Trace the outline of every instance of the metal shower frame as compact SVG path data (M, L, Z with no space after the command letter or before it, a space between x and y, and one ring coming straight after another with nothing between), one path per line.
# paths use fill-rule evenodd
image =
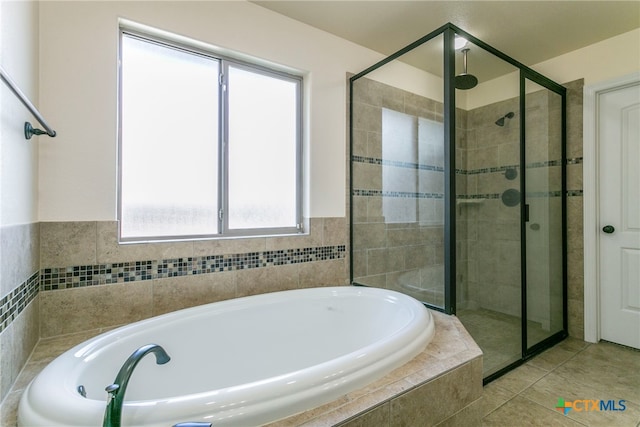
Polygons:
M444 191L444 214L445 220L444 235L445 285L444 294L445 298L444 307L432 306L426 303L428 307L449 314L456 314L456 227L455 214L456 210L455 167L455 50L454 41L455 35L463 36L468 41L519 69L519 93L520 123L520 166L523 173L525 162L525 84L528 79L561 96L561 173L562 237L562 291L563 329L531 347L527 346L527 298L526 223L528 219L528 210L525 202L526 174L520 173L520 201L521 287L522 355L521 359L507 366L484 379L485 384L509 371L568 336L567 276L567 225L566 120L566 88L498 50L451 23L447 23L354 76L349 79L349 99L353 100L353 86L355 81L438 36L443 35L444 125L445 176ZM353 209L350 209L350 283L355 285L353 278ZM350 155L353 151L353 103L350 102L349 121ZM349 178L350 206L354 206L353 193L353 165L350 157Z

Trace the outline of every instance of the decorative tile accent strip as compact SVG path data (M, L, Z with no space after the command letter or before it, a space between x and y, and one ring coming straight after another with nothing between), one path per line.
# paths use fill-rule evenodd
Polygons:
M575 158L567 159L567 165L572 164L579 164L583 163L583 157L577 157Z
M375 190L353 189L353 196L377 196L382 197L405 198L416 198L439 199L444 199L444 193L429 193L409 192L393 191Z
M487 193L485 194L459 195L457 196L457 200L463 200L486 199L500 199L502 194L496 193ZM540 197L544 198L555 197L561 197L562 191L551 191L549 192L534 192L526 193L526 197ZM567 190L567 196L583 196L583 190Z
M290 249L239 254L204 256L157 260L138 261L119 263L42 269L40 273L40 291L46 291L106 284L132 282L173 277L249 269L281 265L338 259L346 258L346 245L332 246Z
M444 194L440 193L423 193L401 192L388 192L381 190L369 190L353 189L353 195L357 196L372 197L370 196L387 197L422 198L444 199ZM486 194L457 195L456 199L459 200L486 199L497 199L501 198L501 194L497 193L484 193ZM529 197L560 197L562 192L560 191L551 191L549 192L532 192L525 194ZM582 196L583 190L567 190L567 196Z
M352 162L363 163L414 169L438 171L439 172L444 172L444 167L424 164L388 160L354 155L352 158ZM460 169L456 169L457 174L473 175L485 173L504 172L508 169L518 169L520 165L507 165L503 166L499 166L468 170ZM559 159L555 160L550 160L542 162L535 162L527 164L526 168L538 168L556 166L560 166L563 162ZM567 165L575 164L579 164L583 162L583 157L577 157L565 160Z
M0 300L0 332L7 328L11 323L26 307L35 297L39 290L39 272L35 272L24 282Z
M484 199L498 199L500 198L500 194L496 193L490 193L492 194L485 193L487 194L481 194L463 195L459 195L455 198L458 200L465 200Z
M376 164L374 165L390 166L413 169L426 170L444 172L444 167L440 166L431 165L415 163L411 162L406 162L376 158L371 157L357 156L352 156L352 161L359 163Z
M468 170L456 170L456 173L471 175L486 173L504 172L508 169L519 169L519 165L506 165L504 166L493 167Z

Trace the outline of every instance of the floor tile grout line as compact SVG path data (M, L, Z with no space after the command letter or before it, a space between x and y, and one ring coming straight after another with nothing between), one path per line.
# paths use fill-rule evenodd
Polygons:
M555 366L550 370L548 370L531 365L531 367L547 372L544 375L518 392L514 392L510 390L500 386L498 383L493 386L512 394L514 394L511 397L497 407L490 411L490 412L483 416L483 419L499 409L511 401L516 397L520 396L544 408L544 407L536 402L532 401L522 394L527 390L556 370L558 368L577 356L579 354L591 345L589 342L589 344L578 350L570 357L564 361ZM516 368L511 372L515 371L521 367L527 365L530 361L535 359L535 357L531 359L524 364ZM583 426L585 424L579 423Z
M543 405L530 399L525 396L521 396L522 398L527 400L527 401L540 407L550 412L554 413L558 413L560 411L555 411L546 407ZM585 424L582 422L566 416L564 414L563 417L565 417L578 424L584 426L589 427L589 424Z

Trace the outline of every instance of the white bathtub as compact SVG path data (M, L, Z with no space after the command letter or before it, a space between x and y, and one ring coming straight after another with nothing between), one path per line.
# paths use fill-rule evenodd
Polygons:
M359 287L332 287L278 292L225 301L178 311L128 325L101 335L71 349L50 363L25 390L19 406L18 426L101 426L106 404L105 387L113 382L122 364L133 351L148 343L160 344L172 359L164 365L156 365L154 355L149 354L137 365L126 390L122 418L122 426L167 426L186 421L210 422L215 426L254 426L277 420L331 401L344 394L362 387L405 363L423 350L434 335L434 325L429 311L419 302L402 294L387 290ZM86 388L86 399L77 392L79 384Z

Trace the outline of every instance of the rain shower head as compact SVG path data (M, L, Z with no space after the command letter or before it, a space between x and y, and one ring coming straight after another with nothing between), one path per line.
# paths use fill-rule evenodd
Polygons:
M467 73L467 54L470 49L466 48L461 51L463 55L463 73L456 76L454 81L456 89L467 90L475 87L478 83L478 79L473 75Z
M501 127L504 126L506 118L511 119L514 117L514 112L508 112L506 115L498 119L495 123L497 125Z

